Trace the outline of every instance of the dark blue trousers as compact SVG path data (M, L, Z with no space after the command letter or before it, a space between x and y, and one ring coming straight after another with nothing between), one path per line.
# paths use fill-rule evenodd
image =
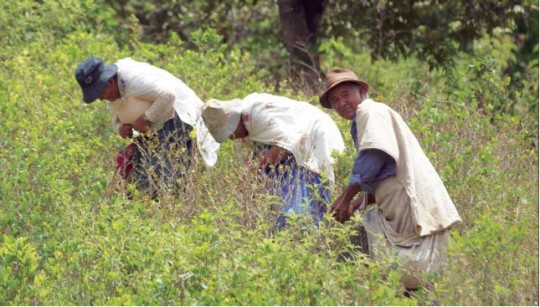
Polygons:
M177 114L176 117L165 122L163 128L155 133L150 135L141 135L135 139L136 148L135 153L135 182L139 190L149 190L156 191L163 187L170 187L176 184L178 180L184 177L191 163L192 153L192 141L190 134L193 128L189 125L181 121Z

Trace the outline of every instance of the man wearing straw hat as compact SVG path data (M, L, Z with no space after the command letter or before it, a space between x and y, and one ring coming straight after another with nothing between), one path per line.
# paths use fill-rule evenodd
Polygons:
M351 121L351 133L357 152L349 184L331 206L331 210L338 221L345 222L359 209L365 210L363 217L363 224L367 230L370 256L375 258L393 255L397 255L402 265L408 272L402 276L402 281L407 289L416 289L419 285L419 272L439 272L445 260L445 251L449 241L449 228L462 220L435 169L427 158L414 135L399 114L386 105L367 98L369 86L366 82L359 80L352 70L336 68L327 73L325 81L326 90L320 97L321 106L334 110L343 118ZM375 201L376 206L366 207ZM356 195L361 196L353 200Z
M242 99L227 101L211 100L203 106L202 117L211 134L217 142L223 142L228 139L244 139L259 144L264 144L266 152L255 160L250 168L261 170L278 185L273 187L271 192L281 196L281 212L276 223L276 228L280 230L287 227L289 213L311 215L316 226L322 218L330 201L330 194L328 183L332 184L334 180L332 153L344 151L344 144L340 131L329 116L311 104L275 95L253 93Z
M121 151L117 159L117 169L125 179L135 182L139 191L151 193L154 197L163 184L170 186L184 175L192 157L192 140L190 133L193 127L197 127L197 139L200 150L206 163L211 166L215 163L219 146L208 133L200 118L200 113L203 103L190 88L179 79L163 69L127 58L119 60L116 64L106 64L99 58L92 56L77 66L75 76L82 90L84 102L90 103L98 99L105 100L112 116L114 128L122 138L133 138L133 142L125 151Z

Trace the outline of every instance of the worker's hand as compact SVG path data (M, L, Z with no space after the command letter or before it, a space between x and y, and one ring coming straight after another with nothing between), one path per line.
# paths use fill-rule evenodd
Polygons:
M136 120L132 125L135 130L141 133L143 133L147 132L150 128L150 124L149 122L145 120L144 114Z
M131 125L127 124L122 124L119 129L119 135L123 138L129 138L133 137L133 130Z
M364 194L352 201L349 207L349 211L348 212L349 216L352 216L356 210L364 210L366 207L368 203L368 193L364 193Z
M331 210L330 212L333 213L334 218L338 221L338 222L343 223L350 219L351 215L353 214L349 214L350 201L346 200L342 195L336 199L332 205Z
M250 160L246 162L247 167L250 173L256 175L260 174L263 169L261 165L258 161L260 161L257 159L255 160Z

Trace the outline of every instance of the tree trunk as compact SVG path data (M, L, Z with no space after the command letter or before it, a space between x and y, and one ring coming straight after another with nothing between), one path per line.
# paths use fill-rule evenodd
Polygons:
M318 31L321 19L326 4L326 0L278 0L279 11L283 42L291 58L294 76L309 86L314 85L319 81L321 74L319 66L319 58L317 40Z

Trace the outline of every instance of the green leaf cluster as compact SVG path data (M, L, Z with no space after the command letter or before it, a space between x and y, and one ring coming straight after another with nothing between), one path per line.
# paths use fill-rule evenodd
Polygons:
M338 39L324 41L323 67L350 67L371 84L370 97L390 105L403 115L441 176L464 221L453 230L448 265L443 275L430 276L436 289L404 298L393 258L375 262L358 252L349 238L360 221L358 217L342 226L328 216L319 229L309 228L300 216L287 231L272 233L278 201L248 172L242 159L250 156L251 148L230 142L223 144L217 166L208 170L198 158L178 191L160 191L159 201L149 200L121 182L114 170L113 158L127 142L113 133L109 114L103 102L84 104L73 74L78 63L93 54L110 63L127 56L165 68L185 81L203 99L233 99L254 92L271 92L314 102L318 99L308 92L293 92L291 80L281 80L276 89L268 66L287 64L259 62L256 55L240 47L226 47L218 31L203 27L191 32L189 44L178 35L171 35L165 43L149 43L142 40L137 26L119 26L112 11L97 1L41 1L19 0L0 3L0 28L3 32L0 54L0 233L0 305L410 305L440 303L447 305L538 305L538 118L529 111L506 114L506 101L517 98L514 109L536 101L538 77L531 73L519 80L531 88L515 95L505 88L508 84L502 72L509 45L488 40L480 41L476 55L460 54L453 71L430 70L426 63L415 58L371 61L369 50L361 54ZM346 183L355 154L347 123L331 112L344 137L348 150L337 158L335 196Z

